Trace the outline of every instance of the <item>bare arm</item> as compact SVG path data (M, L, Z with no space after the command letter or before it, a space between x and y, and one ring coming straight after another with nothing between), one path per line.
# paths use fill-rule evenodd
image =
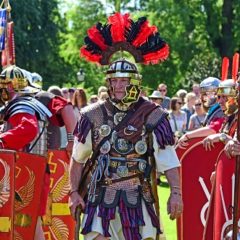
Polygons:
M82 174L84 164L76 162L75 160L71 159L70 166L69 174L70 184L70 188L69 205L71 212L71 214L75 219L76 215L75 217L77 207L80 206L81 210L85 208L85 204L83 199L82 198L78 193L78 190L80 181Z
M73 145L73 138L72 134L75 128L77 123L77 119L76 118L73 110L73 106L69 104L68 103L61 111L61 115L63 119L68 136L68 143L66 147L66 149L69 155L69 157L71 156ZM69 139L69 135L70 133L70 137Z
M201 137L205 137L216 133L214 129L210 128L207 126L202 128L201 128L188 132L181 137L178 141L178 145L176 145L180 148L182 148L184 149L190 144L186 142L186 141L193 138Z
M181 214L183 210L183 205L181 191L180 187L179 170L178 168L173 168L164 172L167 178L170 188L171 193L170 194L167 205L168 214L170 214L170 219L173 220L176 218L178 218Z

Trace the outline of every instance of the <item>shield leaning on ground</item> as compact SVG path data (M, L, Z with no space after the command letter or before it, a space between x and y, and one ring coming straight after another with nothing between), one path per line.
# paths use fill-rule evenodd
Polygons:
M39 214L41 193L42 193L43 183L47 160L45 157L34 154L31 154L23 152L16 152L15 178L15 192L14 215L14 238L20 240L30 239L34 239L35 230L36 226L37 218Z
M189 145L186 150L183 151L177 148L176 150L179 157L181 163L180 176L184 209L183 213L177 222L178 240L192 240L194 235L194 240L202 240L203 233L206 222L206 218L207 210L209 205L211 189L211 185L210 178L214 168L218 156L224 145L221 143L216 143L214 148L210 151L206 151L203 147L202 142L203 138L197 138L189 141Z
M13 240L14 238L13 233L14 225L13 227L14 217L14 189L15 181L14 177L15 167L15 151L0 150L0 239L3 240Z
M48 200L48 204L47 213L44 217L44 234L46 239L57 240L59 239L70 240L74 239L75 222L71 216L70 211L68 205L68 195L70 187L69 186L69 166L70 160L65 150L48 150L48 162L50 169L50 194Z

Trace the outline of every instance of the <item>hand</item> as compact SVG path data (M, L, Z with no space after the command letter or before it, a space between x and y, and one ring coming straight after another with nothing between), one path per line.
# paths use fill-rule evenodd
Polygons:
M211 148L214 148L214 143L219 141L219 134L214 134L212 135L211 135L207 137L202 141L203 145L203 146L207 152L209 150L210 152Z
M175 191L174 189L173 193L172 191L168 200L167 207L167 211L170 216L170 219L173 220L177 218L182 214L183 210L183 204L181 195L179 191Z
M228 158L231 158L237 155L240 155L240 143L236 141L230 140L225 146L224 150L226 155L227 155Z
M85 203L81 196L76 192L73 192L69 197L69 206L72 217L76 220L76 211L77 207L80 207L81 210L84 210L85 208Z
M186 142L190 139L187 137L187 134L185 134L178 140L177 147L178 147L182 149L186 149L186 147L190 144Z

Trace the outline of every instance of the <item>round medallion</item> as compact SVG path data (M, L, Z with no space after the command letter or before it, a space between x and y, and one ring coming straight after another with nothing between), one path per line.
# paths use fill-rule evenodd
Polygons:
M138 154L142 155L146 153L147 151L147 145L145 141L139 140L141 141L138 141L135 145L135 150Z
M118 166L117 171L117 175L120 177L126 177L127 176L129 171L128 170L127 166Z
M144 172L146 168L146 162L144 161L140 161L138 165L139 170L142 172Z
M111 130L110 126L105 124L106 125L102 125L99 130L101 136L104 137L108 136L111 132Z
M133 149L133 144L126 140L121 138L117 138L117 140L116 138L113 144L113 147L116 151L117 152L120 154L124 154L122 155L130 153Z
M114 124L117 125L120 123L126 114L127 113L121 112L117 112L114 116Z
M107 141L101 146L100 151L102 154L106 154L110 151L111 147L111 145L109 141Z

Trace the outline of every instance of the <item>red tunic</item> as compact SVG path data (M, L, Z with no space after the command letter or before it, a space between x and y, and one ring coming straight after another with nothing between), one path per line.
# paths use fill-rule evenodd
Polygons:
M11 129L5 132L0 134L0 139L2 140L3 146L1 146L5 149L9 149L19 151L21 150L27 145L37 136L38 132L38 122L36 116L28 113L17 113L8 119L8 123L11 125Z

